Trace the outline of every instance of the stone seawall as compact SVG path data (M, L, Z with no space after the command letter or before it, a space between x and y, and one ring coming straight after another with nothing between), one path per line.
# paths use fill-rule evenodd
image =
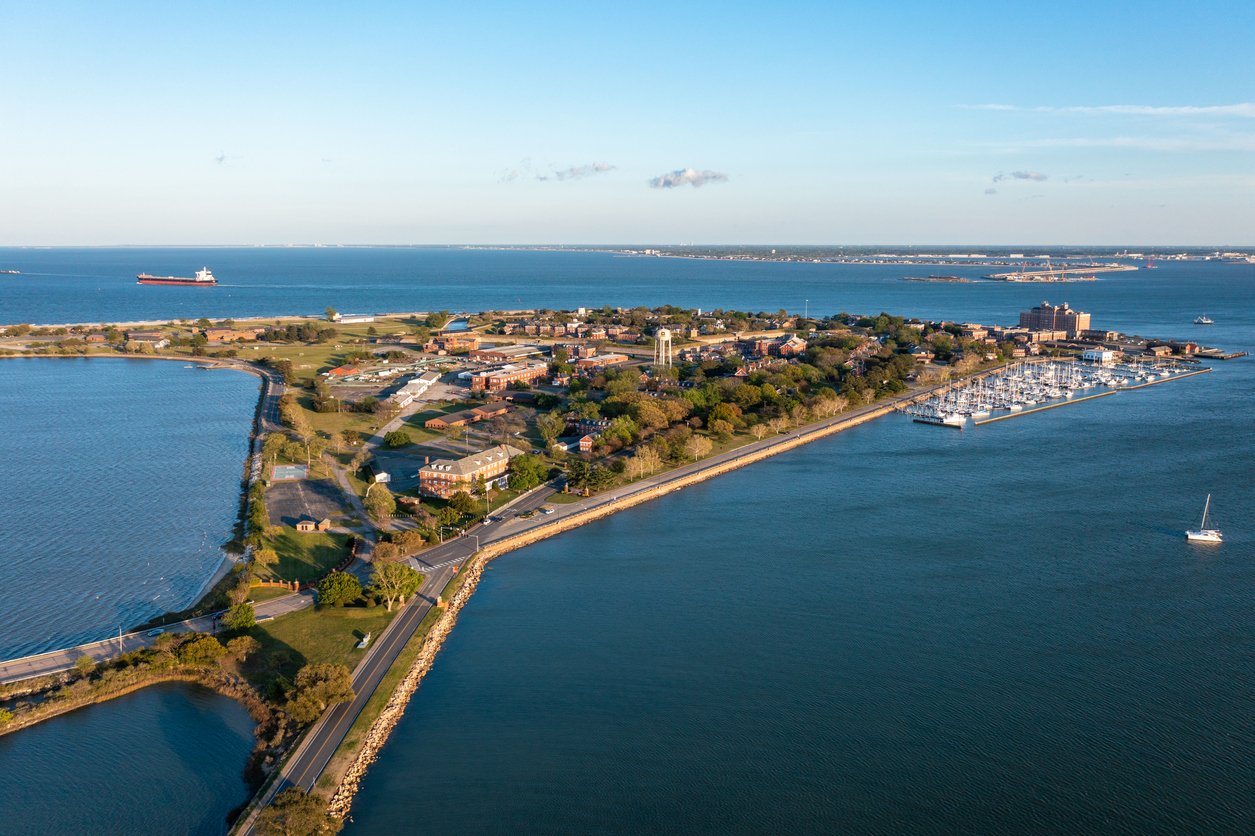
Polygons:
M844 419L837 418L809 430L802 430L771 445L634 493L541 527L484 546L462 569L467 578L425 638L419 654L362 740L358 751L329 803L329 813L341 819L347 815L362 779L402 715L410 699L431 667L440 649L456 623L459 613L476 589L486 564L494 558L692 485L871 421L893 412L895 405L886 406Z

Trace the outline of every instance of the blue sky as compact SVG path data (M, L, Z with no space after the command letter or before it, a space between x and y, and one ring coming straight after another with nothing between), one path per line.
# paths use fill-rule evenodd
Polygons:
M0 4L0 244L501 243L1031 243L1254 244L1255 221L1255 3L837 3L747 4L370 3L62 4Z

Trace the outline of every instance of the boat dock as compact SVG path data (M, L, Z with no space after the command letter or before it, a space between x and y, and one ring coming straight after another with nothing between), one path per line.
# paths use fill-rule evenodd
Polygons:
M1111 390L1082 397L1031 408L990 417L983 419L973 419L973 425L978 426L1049 410L1098 398L1106 397L1117 394L1118 390Z
M1201 368L1186 366L1178 362L1142 361L1119 363L1084 363L1068 360L1042 358L1036 362L1016 363L957 381L902 404L898 409L912 416L917 423L961 429L969 420L976 426L1113 394L1120 391L1138 389L1166 381L1211 372L1211 367Z
M1209 373L1213 370L1209 367L1207 367L1187 372L1179 373L1171 377L1158 379L1143 383L1119 387L1116 391L1126 391L1144 388L1166 382L1192 376Z

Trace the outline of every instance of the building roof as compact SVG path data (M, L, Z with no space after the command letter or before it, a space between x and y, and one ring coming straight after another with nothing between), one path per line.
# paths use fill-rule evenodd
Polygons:
M422 467L420 473L433 473L452 474L456 476L471 476L486 465L504 460L508 461L516 456L524 454L524 451L509 445L501 444L487 450L473 453L459 459L438 459Z

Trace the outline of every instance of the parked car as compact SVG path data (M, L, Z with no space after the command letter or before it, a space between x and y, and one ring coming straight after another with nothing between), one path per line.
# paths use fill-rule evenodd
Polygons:
M555 509L551 507L547 506L543 506L539 508L540 513L548 515L555 513Z
M155 637L160 635L165 632L163 628L154 628L154 629L147 631L145 635L148 637Z

